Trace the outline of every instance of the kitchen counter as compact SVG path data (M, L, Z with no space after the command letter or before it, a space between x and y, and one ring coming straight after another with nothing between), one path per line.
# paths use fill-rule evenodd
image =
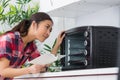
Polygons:
M71 80L81 80L79 79L84 80L117 80L118 69L117 67L113 67L111 68L105 68L91 69L77 70L64 71L58 72L49 72L34 74L29 74L21 76L15 77L14 80L68 80L66 79Z

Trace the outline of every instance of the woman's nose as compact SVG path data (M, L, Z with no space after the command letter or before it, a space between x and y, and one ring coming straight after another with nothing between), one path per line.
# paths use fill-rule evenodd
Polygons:
M50 34L50 30L47 30L47 32L48 38Z

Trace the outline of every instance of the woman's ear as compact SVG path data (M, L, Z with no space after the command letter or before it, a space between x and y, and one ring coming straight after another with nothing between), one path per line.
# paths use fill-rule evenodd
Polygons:
M32 24L33 30L37 30L37 23L34 21L32 21Z
M32 25L35 26L36 24L36 22L34 21L32 21Z

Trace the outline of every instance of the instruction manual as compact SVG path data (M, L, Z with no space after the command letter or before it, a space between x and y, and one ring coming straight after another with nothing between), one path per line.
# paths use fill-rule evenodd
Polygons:
M29 63L36 64L42 64L40 65L50 64L57 60L62 58L66 56L64 55L58 55L57 57L54 55L50 53L47 53L43 54L40 56L36 58L29 62Z

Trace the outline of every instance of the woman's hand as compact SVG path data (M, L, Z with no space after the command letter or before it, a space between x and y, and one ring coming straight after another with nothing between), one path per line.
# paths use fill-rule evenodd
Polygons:
M47 71L46 70L46 65L33 65L29 67L28 66L29 73L34 73L32 74L36 73L39 73Z
M56 43L56 45L60 46L61 42L62 44L63 39L65 36L65 31L62 31L58 36Z
M59 48L62 42L64 37L65 37L65 31L61 31L63 32L59 32L61 33L58 35L56 43L51 52L52 54L56 55Z

